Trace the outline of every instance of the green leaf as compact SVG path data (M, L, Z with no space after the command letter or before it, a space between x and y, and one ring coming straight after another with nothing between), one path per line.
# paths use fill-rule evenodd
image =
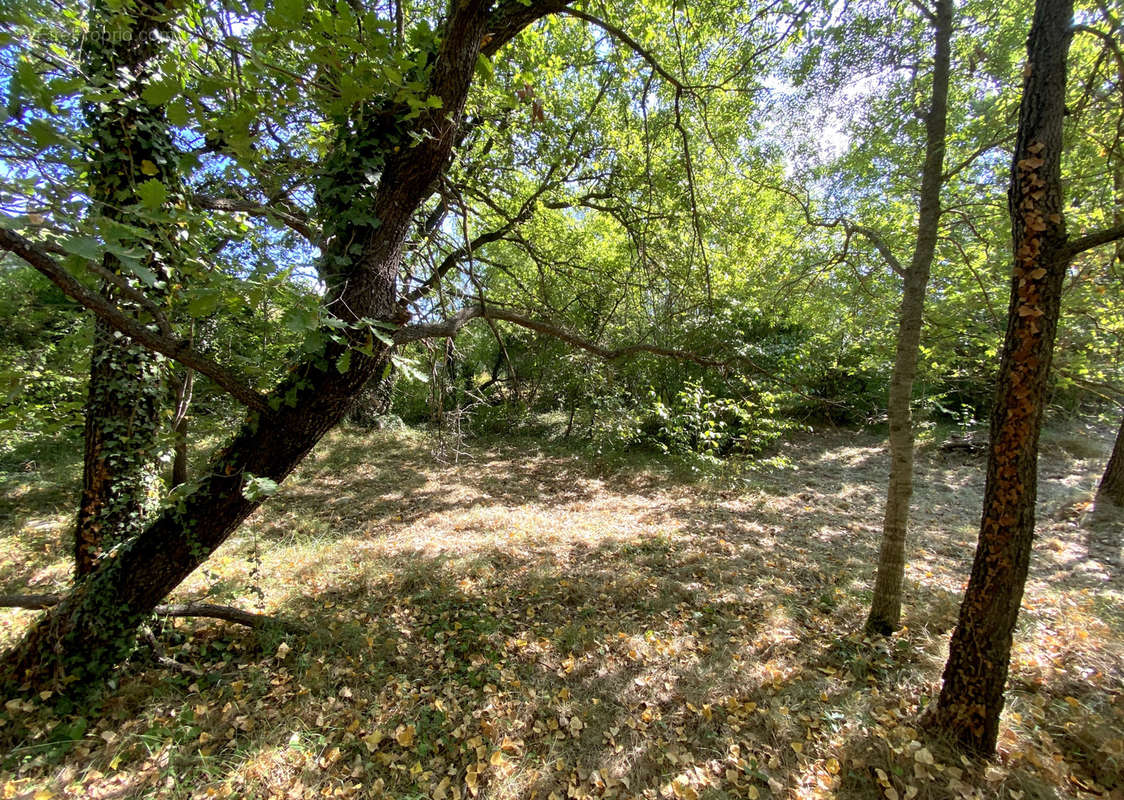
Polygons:
M480 53L477 58L475 69L476 77L483 83L490 83L494 78L494 67L491 60L485 54Z
M101 258L103 250L101 243L93 237L85 236L80 236L68 239L61 242L61 247L67 252L85 259L97 261Z
M195 318L207 317L215 312L221 306L223 299L222 293L216 289L196 289L187 303L187 310L189 315Z
M181 99L167 105L166 111L166 115L169 122L173 125L179 127L187 126L190 120L189 110L186 103Z
M163 183L155 179L151 179L139 184L136 188L136 194L141 203L146 207L153 210L158 210L166 200L168 196L167 190Z
M169 78L165 78L164 80L150 84L142 91L142 97L147 104L154 106L161 106L166 104L181 91L181 87L177 80Z
M303 20L306 7L304 0L278 0L274 3L273 16L278 22L291 29L295 29L299 27Z
M350 349L344 352L336 361L336 368L341 374L345 374L349 369L352 353Z
M242 488L242 493L245 498L253 503L264 499L270 496L276 492L278 488L278 483L267 477L258 477L247 473Z

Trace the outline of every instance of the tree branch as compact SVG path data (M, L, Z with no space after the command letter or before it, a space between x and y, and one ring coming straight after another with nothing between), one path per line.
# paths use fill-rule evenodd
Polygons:
M177 618L199 617L217 619L257 629L274 627L293 632L307 632L305 628L293 622L228 606L203 603L181 603L155 606L154 613L159 616ZM47 609L60 603L64 597L60 594L27 595L21 594L0 595L0 607L12 607L33 610Z
M50 279L69 297L92 311L112 326L141 344L205 375L245 405L260 412L269 413L269 407L265 396L250 387L229 370L192 349L189 342L158 333L118 308L104 297L86 287L49 255L45 249L13 231L0 227L0 249L13 253Z
M1095 232L1070 240L1067 244L1065 250L1067 256L1071 258L1087 250L1124 239L1124 223L1110 228Z
M616 348L606 348L556 324L536 319L513 311L477 301L474 305L465 307L450 317L437 323L407 325L395 331L392 338L396 346L431 338L453 337L470 321L481 318L508 322L560 340L608 361L613 361L633 355L648 354L694 363L705 367L723 369L738 366L744 366L775 383L782 385L805 398L823 402L822 398L812 398L792 384L778 378L769 371L744 355L737 355L727 359L712 358L688 351L647 344L634 344Z
M589 13L573 8L563 8L560 13L580 19L601 29L614 38L622 42L648 63L655 72L668 83L681 92L687 88L683 83L662 66L652 53L641 45L625 31Z
M315 245L320 245L321 238L304 214L294 210L281 209L269 204L264 205L240 198L223 198L200 195L192 196L192 202L201 209L225 212L239 212L257 216L268 216L273 217Z
M486 56L491 57L508 42L528 26L544 16L564 10L572 0L531 0L525 3L520 0L504 0L492 13L488 21L488 33L482 45L481 52Z

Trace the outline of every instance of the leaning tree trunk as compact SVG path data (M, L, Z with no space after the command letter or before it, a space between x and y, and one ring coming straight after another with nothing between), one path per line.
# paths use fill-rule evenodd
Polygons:
M431 63L428 91L439 107L412 114L408 107L362 109L355 120L340 126L317 189L320 216L333 233L323 257L329 279L325 307L337 312L345 330L346 342L329 342L321 353L295 368L269 398L270 412L252 411L230 444L219 451L193 490L173 506L164 509L146 529L119 549L114 558L102 560L90 575L38 621L0 663L0 690L54 686L82 692L115 667L129 647L136 627L160 601L210 555L261 502L271 483L283 480L326 432L344 418L363 386L389 362L390 346L371 343L370 320L401 323L395 282L412 219L446 165L456 140L465 100L486 33L491 53L536 19L565 5L564 0L500 2L491 13L482 0L464 0L450 5L449 18ZM401 138L387 140L382 120L399 114ZM384 163L380 180L372 191L368 178L375 157ZM416 141L413 147L399 148L395 141Z
M307 365L277 390L276 398L298 386L294 405L285 405L267 417L253 411L236 438L218 454L194 491L180 504L164 509L142 533L122 546L113 558L103 560L94 571L36 624L0 665L0 686L9 690L24 683L34 687L71 685L80 692L112 669L130 650L136 628L171 590L200 565L263 500L269 489L258 478L281 482L322 436L342 419L364 382L388 361L385 350L375 358L355 354L349 371L342 375L333 367ZM334 364L344 350L338 346L324 353L326 364Z
M1104 498L1119 506L1124 507L1124 421L1122 421L1110 458L1098 488L1098 498Z
M1038 0L1027 46L1028 52L1017 139L1008 198L1013 230L1014 267L1008 321L991 424L991 438L981 528L970 579L951 643L940 695L928 722L970 752L990 756L995 750L1013 634L1028 570L1035 520L1037 446L1060 307L1062 285L1072 253L1067 245L1060 179L1067 54L1072 35L1072 0Z
M156 305L169 276L172 237L143 215L129 209L140 201L137 186L156 179L169 191L165 211L175 204L178 156L170 137L163 109L149 105L141 96L151 80L159 33L168 29L173 5L165 0L139 0L128 15L112 11L113 5L102 0L91 11L91 29L98 34L86 38L81 60L97 98L83 107L92 138L89 173L89 193L93 204L92 213L153 233L152 241L136 240L127 244L147 250L144 266L154 278L153 286L143 287L113 254L106 253L101 266L117 279L105 282L101 293L140 319L146 314L136 298L143 290ZM74 544L75 574L79 580L91 572L100 555L141 532L156 495L156 461L163 391L163 358L117 332L99 318L95 324L84 435L83 489L77 516Z
M923 167L916 241L911 263L904 276L895 359L890 387L888 406L891 463L880 552L871 608L865 628L885 636L899 627L904 566L904 548L913 484L914 438L911 411L911 400L918 359L925 295L934 256L941 213L940 203L947 120L948 90L951 54L952 0L937 0L935 15L935 46L932 95L926 119L926 154Z

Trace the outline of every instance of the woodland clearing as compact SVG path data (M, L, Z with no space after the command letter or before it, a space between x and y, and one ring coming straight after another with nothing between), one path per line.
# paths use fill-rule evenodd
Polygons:
M1121 521L1098 519L1091 499L1112 442L1108 426L1071 422L1047 430L1043 437L1035 551L1016 637L997 761L977 765L919 736L913 712L934 696L970 563L979 520L985 456L942 451L935 436L920 445L902 630L887 640L861 634L877 553L887 456L883 434L831 428L792 436L763 462L693 470L655 455L598 456L537 437L468 442L454 464L435 460L433 438L413 431L333 431L274 497L172 599L226 602L301 622L311 633L260 632L206 620L164 621L157 638L185 671L157 665L143 648L95 706L70 710L46 697L12 698L1 712L0 738L20 745L5 754L0 797L417 797L454 798L677 797L1039 798L1124 796L1124 588ZM79 464L54 461L3 464L0 590L47 593L64 588L70 572L67 541ZM38 612L0 611L0 646L14 644Z

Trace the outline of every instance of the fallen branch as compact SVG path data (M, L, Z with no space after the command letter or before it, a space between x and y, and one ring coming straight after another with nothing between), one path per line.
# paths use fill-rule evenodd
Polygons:
M250 612L228 606L200 603L158 605L153 611L157 616L182 618L195 617L217 619L257 629L278 628L295 633L307 632L304 627L290 621L267 615ZM58 604L64 595L56 594L30 595L17 594L0 595L0 607L13 607L34 610L49 608Z

